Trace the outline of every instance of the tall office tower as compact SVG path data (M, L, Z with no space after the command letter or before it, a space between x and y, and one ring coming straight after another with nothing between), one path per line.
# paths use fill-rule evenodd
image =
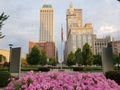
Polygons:
M77 9L73 8L73 5L71 1L70 6L70 7L71 8L67 9L66 15L66 19L67 35L67 41L65 43L65 53L64 51L65 55L65 61L68 55L71 51L74 52L79 48L82 50L82 49L86 42L87 43L90 45L90 46L94 54L94 49L95 35L93 33L93 27L91 23L86 23L83 27L82 24L82 9Z
M51 5L43 5L43 6L40 11L40 31L39 42L54 42L54 11Z
M82 27L82 9L75 9L74 10L73 5L71 1L69 8L70 6L70 9L67 9L66 15L66 19L67 31L67 38L70 31L71 28L74 27Z
M34 45L37 45L41 51L45 51L46 53L46 55L48 59L53 58L55 57L55 59L57 55L56 54L56 49L54 37L54 11L51 5L43 5L43 6L40 11L40 31L39 42L29 42L29 52L31 52L31 48L32 49Z

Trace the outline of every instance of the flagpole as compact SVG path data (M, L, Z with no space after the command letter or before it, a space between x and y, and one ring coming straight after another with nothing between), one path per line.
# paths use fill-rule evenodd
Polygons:
M62 68L62 58L63 60L62 55L62 39L61 42L61 70Z
M61 70L62 68L62 62L63 60L62 61L63 57L62 48L63 36L63 32L62 23L61 26Z

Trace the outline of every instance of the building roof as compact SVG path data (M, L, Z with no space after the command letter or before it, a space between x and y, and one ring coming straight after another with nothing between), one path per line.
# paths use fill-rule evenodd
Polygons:
M43 8L52 8L52 5L45 4L44 6L43 4Z

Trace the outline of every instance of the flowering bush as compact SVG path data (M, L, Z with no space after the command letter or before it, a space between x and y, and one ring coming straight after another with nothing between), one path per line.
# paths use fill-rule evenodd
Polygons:
M26 74L28 75L21 75L21 77L17 80L12 80L8 85L6 88L6 90L20 90L18 89L23 90L120 90L120 86L116 83L115 82L115 81L108 79L106 79L104 75L99 73L83 73L75 72L74 74L70 74L63 72L52 72L44 73L38 72L40 73L35 73L32 71L31 71Z

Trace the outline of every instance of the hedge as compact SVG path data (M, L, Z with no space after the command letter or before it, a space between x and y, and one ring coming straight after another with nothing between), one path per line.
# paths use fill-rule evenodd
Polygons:
M7 84L11 81L9 80L10 78L10 74L11 73L7 72L0 71L0 87L4 87L8 85Z
M38 71L45 72L51 71L50 70L50 68L48 67L40 67L39 66Z
M115 81L116 82L120 85L120 71L108 71L110 72L106 72L105 76L107 76L105 77Z

